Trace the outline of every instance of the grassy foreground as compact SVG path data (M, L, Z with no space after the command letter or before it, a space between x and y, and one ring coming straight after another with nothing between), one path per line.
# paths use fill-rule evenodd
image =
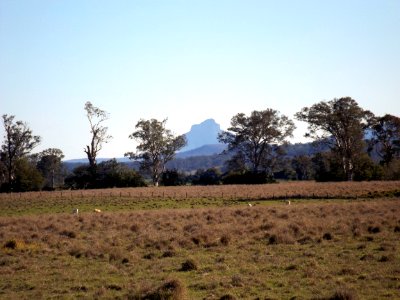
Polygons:
M149 210L121 206L118 210L97 214L88 210L100 200L92 196L86 211L78 216L50 211L40 214L40 208L31 203L31 210L19 212L18 202L10 216L0 216L0 299L62 298L183 299L400 299L400 203L397 197L344 201L295 201L290 205L274 201L251 207L233 202L231 207L222 207L227 199L205 198L190 201L206 201L192 209L186 200L167 200L178 209L152 207L163 199L148 199ZM57 210L61 205L53 202Z

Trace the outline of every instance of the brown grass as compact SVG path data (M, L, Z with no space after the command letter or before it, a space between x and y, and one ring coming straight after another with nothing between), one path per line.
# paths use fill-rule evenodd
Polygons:
M381 181L359 182L327 182L301 181L292 181L273 184L253 185L231 185L209 186L146 187L132 188L121 188L90 190L60 191L50 192L36 192L16 193L8 194L4 193L0 194L0 201L23 199L75 199L93 197L100 199L104 199L118 197L126 197L134 199L146 199L163 198L167 199L208 198L237 199L244 199L248 200L255 199L300 198L347 198L364 197L389 196L395 193L400 197L400 181Z
M78 297L97 298L168 299L164 298L150 298L161 294L176 293L190 299L204 298L219 299L229 295L238 299L249 298L318 298L342 299L340 295L350 295L351 299L400 298L400 232L396 229L400 224L400 204L398 199L379 199L379 200L326 203L295 203L289 206L278 204L266 206L138 211L95 214L86 212L78 216L67 214L51 214L36 216L0 217L0 298L27 298ZM172 277L177 279L173 285L168 279Z

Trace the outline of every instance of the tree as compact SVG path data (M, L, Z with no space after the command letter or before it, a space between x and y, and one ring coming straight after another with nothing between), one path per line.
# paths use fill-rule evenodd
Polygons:
M400 157L400 118L389 114L384 115L386 116L376 118L374 119L371 127L372 129L372 137L370 141L370 150L374 149L380 158L383 165L387 166L395 159Z
M186 140L184 135L174 136L171 131L165 128L167 118L161 122L155 119L147 120L141 119L136 125L136 131L129 135L129 138L137 140L139 144L137 147L137 153L127 152L129 153L124 154L132 159L140 159L141 169L144 170L149 171L154 185L158 186L161 178L161 174L165 171L165 167L166 163L174 158L175 152L182 148L186 145Z
M2 155L3 162L5 166L7 178L8 190L12 190L15 179L16 163L19 159L23 158L29 154L40 142L40 136L34 136L26 123L19 121L14 122L15 115L8 116L6 114L1 117L3 117L3 121L5 132L4 140L2 146Z
M42 176L36 167L35 162L35 158L30 156L26 157L18 158L15 163L15 179L13 183L13 190L17 192L37 191L42 189L43 184L43 180L44 180Z
M55 189L56 185L62 185L62 160L64 157L63 152L59 149L53 148L49 148L39 153L39 159L37 163L37 168L41 173L45 180L44 187L47 189Z
M221 181L221 172L216 168L210 168L206 170L204 170L200 169L196 171L196 173L192 178L192 184L195 185L219 185Z
M278 149L277 145L283 144L287 138L291 136L295 127L294 123L287 117L283 115L279 115L278 111L272 109L268 109L263 111L253 111L250 116L240 113L234 116L231 120L231 126L227 131L220 133L218 138L220 142L228 144L228 151L236 151L240 157L244 158L246 163L250 165L252 172L256 173L260 171L266 171L270 166L271 159Z
M292 167L296 173L296 176L298 180L309 180L313 178L313 174L312 161L311 157L306 155L298 155L300 156L295 156L292 160Z
M343 171L348 181L352 181L355 168L355 161L357 156L364 151L364 130L368 127L368 123L372 117L372 113L361 108L356 101L349 97L336 99L326 102L322 101L309 107L303 108L300 112L296 113L296 119L307 122L309 132L304 136L313 138L316 140L322 141L328 144L332 152L335 152L340 158Z
M108 119L109 117L108 113L92 105L91 101L87 101L84 108L86 110L88 121L89 119L91 137L91 141L90 145L87 145L84 151L87 155L91 169L94 171L96 167L96 158L98 153L102 148L102 144L107 142L113 137L107 134L108 128L103 126L102 123Z
M164 186L179 186L184 185L186 180L185 175L181 173L176 169L169 170L167 169L166 171L162 173L162 177L161 182Z

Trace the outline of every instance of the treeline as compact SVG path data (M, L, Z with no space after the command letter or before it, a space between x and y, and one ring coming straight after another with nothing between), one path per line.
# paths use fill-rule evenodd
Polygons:
M174 160L175 154L187 143L184 135L175 136L166 127L166 120L141 120L136 124L135 131L128 137L139 142L135 152L127 152L125 155L134 161L137 166L136 170L127 164L118 163L115 159L97 164L97 156L103 145L112 139L103 123L109 118L108 113L87 102L84 107L89 123L91 139L84 149L88 159L88 164L79 166L68 172L62 161L64 155L60 149L51 148L38 153L32 154L33 149L40 143L41 138L33 134L25 122L15 120L15 116L3 115L3 121L5 133L0 152L0 191L22 191L70 188L75 189L142 186L149 184L156 185L171 185L248 184L273 182L278 179L330 181L355 180L400 180L400 118L393 115L375 116L372 112L362 109L354 99L347 97L328 101L321 101L296 113L294 118L308 123L308 131L306 135L314 140L312 149L309 145L288 146L288 138L292 137L295 126L291 119L275 110L254 111L248 116L240 113L232 117L230 127L219 135L218 140L228 146L222 154L209 157L191 158ZM189 162L197 167L188 172L186 164Z

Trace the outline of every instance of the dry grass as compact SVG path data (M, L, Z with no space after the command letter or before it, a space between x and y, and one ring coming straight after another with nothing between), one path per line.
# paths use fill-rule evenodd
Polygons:
M0 199L3 201L10 199L16 200L19 199L74 199L94 197L100 199L114 198L116 197L138 199L151 199L158 198L173 199L204 198L243 199L267 199L291 197L308 198L345 198L382 196L382 194L400 192L400 181L381 181L359 182L329 182L299 181L283 182L274 184L252 185L231 185L209 186L148 187L128 188L121 188L90 190L61 191L51 192L32 192L8 194L0 194Z
M215 208L134 211L97 213L84 213L78 216L67 214L47 214L38 216L0 217L0 298L66 298L71 297L141 299L251 299L257 298L288 299L292 297L299 299L340 299L341 295L348 296L352 299L367 299L400 298L400 204L398 199L382 199L375 200L329 203L313 203L299 202L289 206L278 204L251 207L245 206Z
M0 194L0 216L55 213L70 213L75 208L79 208L80 212L92 211L96 208L105 211L148 210L176 208L199 208L221 206L219 207L233 206L241 204L247 204L248 201L266 204L270 201L289 199L302 199L306 200L315 199L345 199L349 200L360 199L371 199L385 197L391 197L396 198L400 197L400 181L358 182L321 183L311 182L284 182L275 184L257 185L202 186L130 188L120 189L50 192L38 192L15 194Z

